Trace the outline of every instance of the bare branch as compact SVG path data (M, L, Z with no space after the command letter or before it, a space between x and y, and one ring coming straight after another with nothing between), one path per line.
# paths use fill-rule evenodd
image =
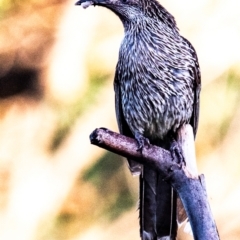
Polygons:
M199 240L218 240L219 236L217 230L211 211L208 201L206 192L204 179L203 175L196 177L196 174L189 174L189 169L181 167L173 160L169 151L153 145L149 145L149 147L144 147L142 152L137 151L138 146L135 140L103 128L98 128L90 136L91 143L125 157L133 159L142 164L146 164L161 172L164 177L164 180L170 183L172 187L176 190L181 200L186 211L193 231L194 239ZM185 140L184 133L180 139L184 145L186 144ZM185 157L189 155L186 153Z
M147 164L158 170L162 172L164 176L168 176L169 171L171 171L171 168L179 168L178 164L172 161L172 158L170 152L164 149L150 144L148 147L144 147L141 152L136 150L138 149L137 141L133 139L117 133L111 131L105 128L99 128L95 130L91 133L90 138L91 143L105 149L120 155L124 157L133 159L143 164Z

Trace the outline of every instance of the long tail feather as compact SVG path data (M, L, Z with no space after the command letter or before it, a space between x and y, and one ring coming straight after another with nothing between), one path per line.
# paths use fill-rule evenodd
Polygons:
M157 208L156 204L156 200L157 178L157 172L151 169L144 165L142 173L140 177L140 231L142 239L143 240L155 240L156 238L156 208Z
M176 193L169 184L163 181L159 178L158 180L157 193L157 218L156 222L157 226L157 232L158 240L162 239L166 239L164 238L165 237L169 237L167 239L172 239L170 240L176 239L177 231L176 210L176 203L177 195Z
M164 182L157 172L144 165L142 173L140 177L140 231L142 240L172 240L176 239L177 226L176 217L176 194L168 183Z

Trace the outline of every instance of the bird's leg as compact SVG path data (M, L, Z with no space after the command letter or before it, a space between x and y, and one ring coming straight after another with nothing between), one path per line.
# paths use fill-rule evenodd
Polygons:
M142 152L143 147L148 147L150 144L149 139L145 137L140 133L139 132L135 132L134 136L138 144L138 146L137 151Z
M183 154L181 147L177 141L173 138L172 142L171 140L170 148L170 152L173 159L175 161L179 164L180 168L181 168L186 165L186 164Z

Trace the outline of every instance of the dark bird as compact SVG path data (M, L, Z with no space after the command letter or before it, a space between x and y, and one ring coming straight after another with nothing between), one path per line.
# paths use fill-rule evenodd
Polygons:
M174 17L155 0L79 0L76 5L81 5L85 8L91 5L96 5L106 7L115 13L123 23L125 35L120 47L119 58L116 68L114 83L116 111L119 129L122 134L133 137L137 140L140 150L149 143L174 151L177 130L184 124L191 123L195 136L197 131L199 110L200 76L200 71L196 53L190 42L180 35ZM140 174L140 235L143 240L160 240L175 239L177 230L176 211L176 194L168 183L164 181L162 176L154 170L147 166L142 166L128 158L130 171L134 174Z

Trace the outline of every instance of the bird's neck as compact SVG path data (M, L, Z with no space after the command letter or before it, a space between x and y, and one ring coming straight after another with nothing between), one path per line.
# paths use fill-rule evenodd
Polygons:
M174 36L179 36L179 32L177 27L173 28L168 26L168 25L163 22L156 19L143 18L141 19L135 21L137 22L126 22L124 23L125 41L127 38L131 38L136 41L137 40L143 36L151 36L155 35L158 38L162 38L162 36L171 36L176 35Z
M147 21L150 21L143 15L141 16L130 19L121 19L120 17L120 19L122 22L124 28L125 34L128 32L138 31L139 29L143 29L146 24Z
M178 28L176 24L176 22L173 16L161 5L160 5L158 1L154 0L150 1L148 1L146 5L145 3L142 10L136 13L136 8L135 10L131 9L131 11L128 9L126 14L119 15L121 21L122 21L125 31L125 32L134 29L139 29L144 28L148 25L157 25L161 24L165 26L167 28L169 28L177 32L178 32Z

